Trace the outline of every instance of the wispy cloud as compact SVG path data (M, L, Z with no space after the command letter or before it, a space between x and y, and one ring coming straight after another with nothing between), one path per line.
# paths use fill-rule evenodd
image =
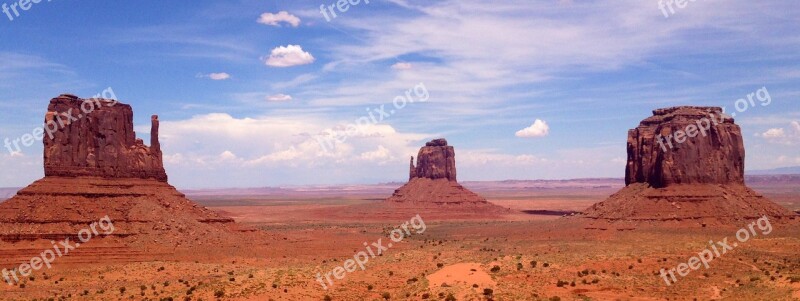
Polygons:
M300 25L301 19L285 11L281 11L276 14L270 13L265 13L261 14L257 22L261 24L269 25L274 26L280 26L280 23L287 23L293 27L297 27Z

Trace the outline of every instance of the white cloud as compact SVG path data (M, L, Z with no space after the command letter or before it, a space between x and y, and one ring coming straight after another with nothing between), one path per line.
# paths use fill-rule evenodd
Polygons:
M529 127L523 129L516 132L516 137L525 138L531 138L544 137L549 135L549 131L550 129L546 122L537 118L534 123Z
M282 22L290 24L293 27L299 27L301 20L297 17L285 11L281 11L277 14L269 13L262 13L257 22L262 24L274 26L280 26L281 21Z
M786 136L785 132L783 128L772 128L760 135L766 139L770 139L785 138Z
M267 100L271 102L281 102L290 101L293 99L291 95L281 94L277 94L273 95L267 96Z
M315 58L310 53L303 51L302 47L298 45L289 45L287 46L280 46L272 50L270 55L265 62L267 66L278 67L286 67L309 64L314 62Z
M227 150L225 151L219 155L220 159L225 160L236 160L237 158L237 156L232 152Z
M391 151L382 145L379 145L377 150L363 153L359 156L362 160L371 161L381 161L382 163L393 158L391 154Z
M223 72L219 73L201 74L196 74L196 78L208 78L212 80L226 80L231 78L231 75L227 73Z
M362 127L360 132L342 141L336 141L333 148L325 150L316 138L327 129L341 130L345 128L339 121L331 120L324 115L288 115L239 118L223 113L213 113L175 121L161 120L160 134L166 167L173 184L183 187L256 187L283 184L303 184L373 182L400 180L407 176L408 157L416 154L420 147L431 135L418 133L398 132L393 126L386 124L375 124ZM149 133L148 125L135 128L138 133ZM195 177L200 172L215 175L210 177ZM375 168L378 164L383 170L376 174Z
M765 132L760 134L756 134L756 136L761 137L771 143L788 145L792 145L800 142L800 122L796 121L790 121L790 128L787 130L783 128L773 128L769 129Z
M393 65L392 64L392 68L396 70L408 70L413 68L412 64L407 62L399 62Z
M208 75L210 79L215 80L223 80L230 79L231 77L228 73L224 73L212 73Z

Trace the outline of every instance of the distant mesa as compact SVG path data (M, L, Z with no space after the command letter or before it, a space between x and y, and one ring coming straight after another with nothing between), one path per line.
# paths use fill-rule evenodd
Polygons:
M232 219L220 215L187 199L167 182L167 177L162 161L162 153L158 135L159 123L157 115L151 118L151 146L146 146L136 135L133 129L133 111L129 105L103 99L86 100L67 94L51 99L44 122L55 121L71 112L73 118L62 118L63 126L52 133L52 140L46 133L44 137L44 163L45 177L20 190L17 195L0 204L0 241L8 243L37 239L57 240L73 236L92 222L108 216L116 228L110 241L128 246L147 248L148 243L163 247L236 244L242 241L234 232L241 232ZM84 102L95 103L94 110L76 119Z
M397 206L416 207L447 208L455 210L463 209L467 210L474 209L480 209L484 212L505 212L509 210L493 204L482 197L458 184L457 179L454 148L448 145L446 139L436 139L426 143L418 153L416 166L411 156L409 182L395 191L393 195L387 199L386 203Z
M744 165L745 151L740 127L718 107L693 107L685 106L653 110L653 116L642 121L638 127L629 131L627 144L626 187L602 202L596 204L583 212L580 217L605 221L665 221L688 222L694 225L717 223L729 224L744 220L755 219L765 215L777 219L782 219L794 216L790 211L772 202L744 185ZM685 132L692 132L694 137L685 136Z

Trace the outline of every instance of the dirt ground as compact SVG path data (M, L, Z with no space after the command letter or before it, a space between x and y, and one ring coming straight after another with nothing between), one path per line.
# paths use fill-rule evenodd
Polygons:
M251 195L188 195L192 199L245 225L271 234L273 238L262 245L223 247L211 245L200 249L158 248L132 254L126 246L99 238L55 261L51 269L43 268L16 285L0 284L0 300L221 300L800 300L800 226L796 223L772 224L774 231L754 237L710 262L710 268L701 267L667 286L659 270L676 268L709 247L709 241L736 240L736 231L752 222L748 221L725 228L685 228L666 225L641 227L630 231L586 230L582 221L558 215L583 209L605 198L619 187L598 188L506 189L478 191L494 203L519 212L499 218L484 219L472 217L447 218L440 212L411 212L347 218L351 208L377 208L382 194L307 195L271 197ZM794 184L753 187L794 211L800 208L800 192ZM50 242L34 241L12 245L0 244L0 258L11 249L26 248L33 254L48 247ZM406 227L408 234L400 242L392 242L392 231ZM377 253L379 240L384 249L381 255L358 257L359 253ZM363 270L347 261L367 258ZM6 258L3 267L11 267Z

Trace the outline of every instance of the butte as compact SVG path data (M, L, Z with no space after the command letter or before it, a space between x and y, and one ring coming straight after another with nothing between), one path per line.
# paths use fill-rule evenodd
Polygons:
M416 167L411 156L409 182L395 191L393 195L384 202L394 208L418 208L424 210L436 210L455 213L462 212L467 212L488 214L507 213L509 210L491 203L484 198L465 188L457 182L457 177L454 146L449 146L445 139L436 139L429 142L419 150Z
M659 223L670 222L691 227L711 224L736 226L766 216L775 221L794 220L794 214L781 206L774 203L746 186L744 179L745 150L740 127L718 107L691 107L685 106L653 110L653 116L643 120L637 128L629 130L627 144L626 187L602 202L596 204L577 216L601 223Z
M112 258L110 260L137 260L138 256L150 256L176 254L181 250L193 255L199 249L213 249L218 246L231 246L248 241L241 236L260 236L254 232L241 230L233 221L191 201L167 182L168 178L162 162L162 152L158 136L159 121L157 116L153 116L149 147L133 131L133 112L130 105L104 99L83 99L65 94L51 100L45 118L45 124L58 124L58 130L44 136L44 177L21 190L14 197L0 204L0 238L5 261L12 261L31 257L14 251L15 245L28 247L37 242L49 247L49 242L70 238L76 242L78 232L107 216L113 224L115 231L92 239L91 243L76 250L78 258L82 252L94 258ZM92 111L79 116L89 105L95 106Z

